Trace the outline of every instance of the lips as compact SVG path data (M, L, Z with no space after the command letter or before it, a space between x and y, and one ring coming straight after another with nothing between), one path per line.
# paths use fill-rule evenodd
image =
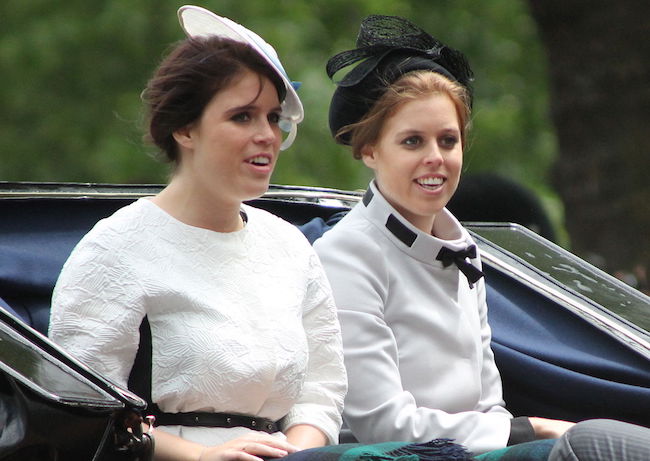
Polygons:
M446 179L441 176L428 176L424 177L418 178L415 181L418 185L428 190L434 190L440 187L444 183Z
M251 155L244 159L244 163L249 166L252 170L258 174L269 175L273 168L273 155L265 153Z
M253 157L246 160L246 163L249 163L256 166L266 166L270 164L271 160L269 156L263 155L258 155Z

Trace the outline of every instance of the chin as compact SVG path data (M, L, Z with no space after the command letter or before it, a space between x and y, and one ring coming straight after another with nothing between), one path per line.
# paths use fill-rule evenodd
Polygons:
M435 216L443 209L447 202L441 203L440 202L433 204L435 203L423 203L421 207L416 211L423 216Z
M268 191L269 186L269 182L264 182L266 183L255 185L250 186L252 187L247 187L243 194L246 197L242 200L249 200L253 199L258 198Z

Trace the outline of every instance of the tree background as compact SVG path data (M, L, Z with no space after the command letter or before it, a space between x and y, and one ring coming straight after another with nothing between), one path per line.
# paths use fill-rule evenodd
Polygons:
M372 13L403 15L451 46L463 50L476 72L474 126L465 160L464 174L490 171L506 176L537 192L560 232L564 229L561 185L551 180L552 165L559 157L558 139L551 115L547 62L552 65L556 58L547 54L529 4L524 0L208 0L194 2L252 28L275 46L291 78L303 83L300 92L307 118L300 126L298 138L292 148L283 153L273 178L274 183L335 187L345 189L365 188L370 175L363 166L332 141L327 124L327 108L334 86L325 75L324 64L332 54L353 47L361 18ZM168 167L151 160L152 148L142 143L142 117L139 95L149 76L171 44L183 38L175 13L184 2L168 0L66 0L25 0L0 2L0 181L66 181L136 183L165 183ZM584 254L604 251L584 245L582 236L561 234L560 243L578 248ZM556 9L577 8L577 16L593 3L568 0L552 3ZM585 40L598 41L600 32L595 29ZM648 209L647 187L640 203ZM620 132L611 135L613 144L625 134ZM648 231L640 228L637 235Z
M549 58L552 93L550 104L559 145L559 153L552 170L552 182L566 207L566 226L572 238L572 250L649 293L647 272L650 267L650 161L650 139L648 132L650 121L650 20L650 3L646 0L626 0L619 2L595 1L586 9L581 1L531 0L530 4Z

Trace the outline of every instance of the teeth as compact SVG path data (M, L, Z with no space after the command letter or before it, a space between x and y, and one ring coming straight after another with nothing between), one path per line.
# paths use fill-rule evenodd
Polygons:
M417 180L418 183L422 185L429 186L437 186L442 184L443 183L443 179L439 177L431 178L433 177L428 177L426 178L422 178Z
M258 156L253 158L248 162L251 163L255 164L266 165L270 163L270 162L269 158L264 156Z

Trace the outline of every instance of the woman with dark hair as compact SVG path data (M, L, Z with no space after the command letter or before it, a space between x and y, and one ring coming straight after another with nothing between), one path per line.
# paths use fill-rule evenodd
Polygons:
M359 61L338 83L330 107L330 126L336 141L352 146L353 154L375 173L361 203L314 244L332 284L341 324L349 388L344 407L344 418L355 437L364 444L390 440L423 441L439 437L453 439L478 454L537 439L561 438L549 459L642 459L646 455L648 430L612 421L575 425L570 422L532 417L512 417L503 401L501 380L490 345L491 336L480 256L472 237L446 208L459 183L472 105L472 72L463 54L448 47L403 18L373 15L362 21L356 49L340 53L328 61L329 76Z
M138 329L146 315L152 335L152 400L161 411L155 433L155 458L169 460L255 460L286 455L297 450L337 442L346 377L342 359L340 332L329 285L316 255L296 227L264 211L242 203L265 193L280 149L288 147L303 116L303 108L272 47L246 28L201 8L187 6L178 12L188 38L177 45L161 64L142 95L149 115L149 137L174 167L170 182L158 195L138 200L98 223L77 245L63 269L54 291L49 336L94 369L125 387L138 349ZM282 131L289 133L283 143Z

